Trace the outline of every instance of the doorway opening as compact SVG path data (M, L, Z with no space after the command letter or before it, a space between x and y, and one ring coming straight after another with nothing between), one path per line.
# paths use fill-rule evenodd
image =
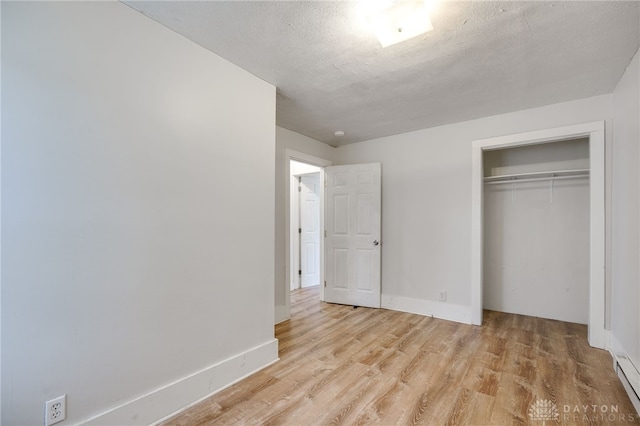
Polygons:
M298 179L293 180L295 175L303 175L307 172L319 174L319 205L317 210L319 217L319 234L324 236L324 168L333 165L330 160L288 149L285 149L284 165L285 169L283 184L285 188L285 228L284 248L285 254L285 281L277 284L284 294L285 305L278 312L276 316L276 323L291 318L291 290L297 286L299 281L299 265L300 253L298 249L299 225L295 211L298 207L296 200L298 192ZM317 266L319 277L319 284L324 282L324 238L320 238L319 245L319 258ZM324 285L319 285L319 299L324 301ZM300 164L304 167L313 167L316 169L297 169L295 163Z
M276 323L289 319L291 315L291 288L298 287L296 276L305 277L304 264L299 268L301 256L295 235L304 235L304 227L296 226L296 210L300 206L295 200L295 193L301 194L304 188L298 191L297 187L309 173L310 182L316 171L290 171L297 166L294 162L315 166L320 169L319 176L319 260L317 269L319 276L319 301L357 306L380 307L381 293L380 269L381 253L381 163L332 166L331 161L286 149L284 161L285 169L283 184L285 191L285 281L278 284L277 292L284 290L285 306L276 305ZM325 200L326 199L327 220L325 223ZM299 286L304 285L301 278Z

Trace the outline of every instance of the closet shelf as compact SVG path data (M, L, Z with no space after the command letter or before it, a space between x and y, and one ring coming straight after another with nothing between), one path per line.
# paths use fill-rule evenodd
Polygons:
M577 169L575 170L569 170L549 171L501 175L484 177L484 182L488 184L508 183L544 180L566 179L570 178L589 177L589 169Z

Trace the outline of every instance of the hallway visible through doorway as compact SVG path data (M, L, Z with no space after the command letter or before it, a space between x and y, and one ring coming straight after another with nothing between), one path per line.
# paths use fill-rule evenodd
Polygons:
M322 168L291 160L290 167L291 193L290 203L291 245L291 275L290 290L320 285L320 218L321 198L320 177Z

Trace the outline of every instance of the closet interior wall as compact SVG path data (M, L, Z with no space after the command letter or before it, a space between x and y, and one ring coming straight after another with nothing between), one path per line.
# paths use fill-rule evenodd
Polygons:
M483 152L484 183L484 238L483 291L484 309L513 313L587 324L589 317L589 139L577 139Z

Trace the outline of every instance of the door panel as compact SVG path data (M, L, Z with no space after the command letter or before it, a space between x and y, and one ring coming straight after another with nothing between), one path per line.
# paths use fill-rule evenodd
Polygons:
M373 250L356 249L356 270L360 272L357 277L357 290L371 292L372 290L372 275L371 277L372 264L374 261L373 257L374 255Z
M357 194L357 231L358 235L371 235L373 229L372 218L372 212L373 198L372 194Z
M334 235L347 235L349 230L349 199L348 194L335 194L333 197L333 214L330 216L333 217L334 231Z
M371 307L380 307L380 261L381 195L381 167L379 163L326 167L326 183L327 187L326 206L326 269L325 300L328 302Z
M319 173L313 173L313 174L301 176L300 183L301 191L300 195L301 207L301 287L308 287L320 284L320 267L319 269L320 249L320 202Z

